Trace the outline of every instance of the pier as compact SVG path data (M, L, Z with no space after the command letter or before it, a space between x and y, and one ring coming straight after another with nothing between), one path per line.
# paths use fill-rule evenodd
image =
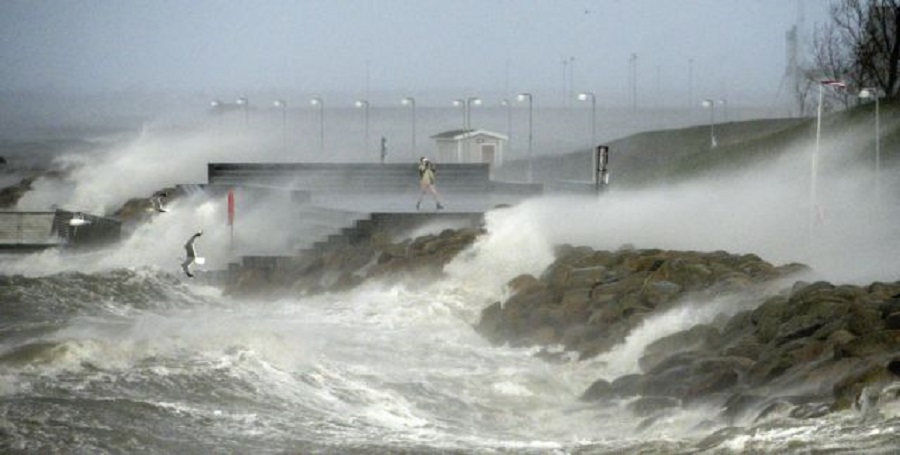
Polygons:
M491 181L489 165L485 163L443 164L438 167L437 187L444 209L438 210L431 196L426 194L418 210L416 206L420 191L416 164L380 163L208 163L208 183L202 187L209 194L222 196L232 190L238 200L236 261L225 271L205 273L206 278L215 280L232 279L234 274L253 270L268 273L278 269L289 269L305 257L335 249L369 242L377 232L395 238L403 238L453 228L479 227L483 222L484 213L498 206L511 205L542 192L542 184ZM277 205L275 216L286 224L287 238L283 245L267 244L268 239L255 239L241 230L243 212L248 207Z

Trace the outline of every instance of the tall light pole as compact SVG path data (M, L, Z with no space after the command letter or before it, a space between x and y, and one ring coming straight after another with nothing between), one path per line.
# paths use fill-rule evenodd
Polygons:
M632 111L636 113L637 107L637 58L638 58L636 53L632 53L629 60L630 66L630 74L631 96Z
M689 109L693 110L694 106L693 91L693 59L689 59L688 62L688 106Z
M463 99L457 99L452 102L454 106L461 107L463 115L462 129L464 132L467 128L467 114L466 101Z
M520 93L517 98L520 102L527 100L529 109L529 123L528 146L528 171L527 177L528 179L528 183L533 183L533 105L533 94L525 92L527 93Z
M210 101L209 105L217 117L220 128L222 124L223 110L224 112L223 106L223 102L217 99L215 99Z
M369 145L369 102L366 100L357 100L355 104L357 108L364 108L365 124L365 142L364 151L366 151Z
M593 178L595 181L597 176L595 171L597 168L596 157L596 153L593 153L593 149L596 145L596 124L595 120L596 114L596 98L594 93L590 92L583 92L578 95L578 100L583 101L591 100L591 140L589 149L594 159L592 170Z
M471 113L471 105L479 105L483 102L480 98L476 97L469 97L465 99L457 99L453 101L454 106L458 106L463 108L463 130L469 130L471 127L470 117Z
M566 94L566 107L570 109L572 105L571 100L572 95L574 91L575 73L575 57L571 56L569 59L569 90Z
M411 128L412 132L411 143L412 155L414 159L417 155L416 144L416 105L415 98L411 97L406 97L401 100L402 105L407 105L411 107Z
M319 123L320 129L319 140L320 156L324 156L324 100L320 97L313 97L310 101L311 105L319 107Z
M715 101L711 99L705 99L702 103L703 107L710 109L710 148L715 148L717 145L715 134Z
M280 108L282 113L282 136L283 148L286 153L287 149L287 145L286 118L287 102L281 99L273 101L273 105L277 108Z
M471 105L481 105L482 101L479 97L468 97L466 100L466 129L471 129Z
M717 100L717 102L723 109L723 113L722 118L724 122L728 122L728 107L727 100L723 98L721 98Z
M247 98L243 96L237 99L236 102L237 105L242 106L245 114L245 126L249 125L249 103Z
M820 148L821 126L821 122L823 103L824 89L826 86L838 88L845 88L847 84L838 80L821 80L819 86L817 111L816 134L816 139L811 161L810 196L810 210L809 229L810 241L812 241L813 231L818 209L817 190L818 158Z
M512 105L509 100L505 98L501 100L501 105L506 107L507 113L507 128L506 128L508 144L511 144L511 134L512 112Z
M877 88L865 88L859 92L859 97L864 99L871 98L875 100L875 190L876 204L880 204L880 125L879 102L879 98L880 94Z

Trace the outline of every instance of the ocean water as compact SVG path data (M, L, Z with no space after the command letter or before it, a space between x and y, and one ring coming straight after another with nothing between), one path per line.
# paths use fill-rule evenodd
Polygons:
M678 308L653 320L635 337L596 360L548 363L533 349L490 345L472 329L483 307L504 297L504 283L519 273L538 273L552 261L552 244L543 228L521 229L523 219L533 219L541 204L528 204L487 214L488 233L446 267L446 276L438 281L397 284L370 282L348 292L267 300L230 298L217 289L180 276L175 259L154 260L153 248L135 240L119 248L135 248L118 260L114 251L82 256L52 252L4 259L0 284L0 452L9 453L643 453L896 453L900 440L898 409L884 408L866 415L854 411L801 420L776 412L764 420L730 424L719 419L717 406L680 408L649 416L632 414L626 402L602 405L580 401L579 396L595 380L634 372L634 352L661 335L715 316L717 303ZM164 236L162 221L135 235Z
M179 269L184 241L199 228L205 232L197 246L211 270L223 268L234 259L225 222L225 202L197 195L170 203L168 212L137 228L114 249L82 253L46 252L20 256L0 255L0 453L529 453L540 454L675 453L899 453L900 416L896 403L806 419L792 418L789 410L769 414L765 419L725 422L716 403L636 415L627 402L602 404L582 402L579 397L596 378L611 380L637 370L636 357L654 339L734 311L727 302L695 302L646 321L624 344L593 360L547 363L536 349L490 345L472 329L484 307L505 297L505 283L522 272L537 275L553 260L553 246L563 243L613 250L626 243L639 247L754 253L775 264L797 261L812 265L818 279L855 284L899 279L896 206L873 206L867 170L841 169L840 177L822 175L821 196L828 215L810 228L808 200L808 149L797 149L778 160L727 178L627 193L612 191L600 200L552 195L486 214L486 234L449 264L441 280L389 284L371 281L349 292L277 299L235 299L210 286L184 278ZM205 164L212 161L339 161L367 159L358 110L329 113L327 135L329 156L317 156L314 112L292 112L289 121L304 115L299 131L289 130L287 155L279 148L280 116L268 111L268 126L257 125L258 111L245 126L239 116L206 119L199 131L149 123L141 131L92 143L96 150L58 157L70 173L64 180L39 180L17 207L21 210L46 210L52 205L107 214L131 197L144 197L167 185L205 182ZM584 109L543 114L535 133L541 149L570 151L587 142L589 130ZM405 110L373 111L372 142L385 133L397 151L388 161L414 160ZM253 237L279 241L288 224L264 218L270 207L248 208L239 201L236 242L246 249ZM599 137L617 138L631 131L688 122L649 116L643 122L601 127ZM459 111L444 109L419 125L424 132L456 127ZM512 114L512 156L523 157L522 109ZM491 111L486 127L503 132L507 112L496 108L472 114L474 123ZM884 194L897 193L897 180L883 176Z

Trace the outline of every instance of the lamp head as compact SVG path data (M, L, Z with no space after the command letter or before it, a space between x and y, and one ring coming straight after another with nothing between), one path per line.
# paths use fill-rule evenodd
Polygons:
M863 88L860 92L858 96L861 98L873 98L877 97L877 93L875 89L869 88Z

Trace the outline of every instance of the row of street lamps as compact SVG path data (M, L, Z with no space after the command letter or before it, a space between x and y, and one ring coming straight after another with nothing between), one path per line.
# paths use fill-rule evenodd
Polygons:
M482 105L481 97L469 97L467 98L454 100L452 105L464 107L463 114L463 130L471 130L471 105ZM529 93L522 93L517 98L520 102L528 100L529 114L529 151L528 155L529 165L529 181L532 180L531 160L533 153L533 96ZM320 136L319 140L320 152L324 154L324 100L320 97L314 97L310 99L310 104L319 108L319 116ZM411 107L412 136L411 141L413 153L416 156L416 101L414 97L405 97L401 100L401 104ZM364 109L365 137L365 145L369 145L369 100L361 99L354 103L355 107ZM278 99L273 102L274 107L281 109L282 113L283 145L286 149L287 124L286 115L288 103L282 99ZM241 96L236 100L236 104L243 108L245 116L245 124L249 124L249 98ZM505 98L501 104L509 108L507 131L511 126L511 105ZM212 100L209 105L214 109L221 109L225 104L218 100ZM592 109L592 124L595 114ZM592 143L594 138L592 131ZM593 100L593 94L590 95Z
M520 102L528 102L529 115L528 126L528 182L533 181L533 96L530 92L519 93L516 99ZM463 131L471 130L471 106L477 106L482 104L482 99L478 97L469 97L454 100L452 105L463 107ZM595 146L596 138L596 95L591 92L582 92L577 97L578 101L591 101L591 144ZM400 103L411 108L411 140L413 155L416 156L416 101L414 97L404 97ZM319 108L319 140L320 152L324 154L324 100L320 97L314 97L310 99L310 104ZM369 145L369 100L361 99L355 102L355 107L364 109L365 135L365 145ZM286 149L287 123L286 114L288 103L281 98L273 102L274 106L281 109L282 113L283 145ZM241 97L235 102L244 109L245 123L249 123L249 100L245 97ZM512 105L508 99L503 99L500 104L507 107L507 136L510 132ZM213 109L220 109L224 104L217 99L210 103Z

